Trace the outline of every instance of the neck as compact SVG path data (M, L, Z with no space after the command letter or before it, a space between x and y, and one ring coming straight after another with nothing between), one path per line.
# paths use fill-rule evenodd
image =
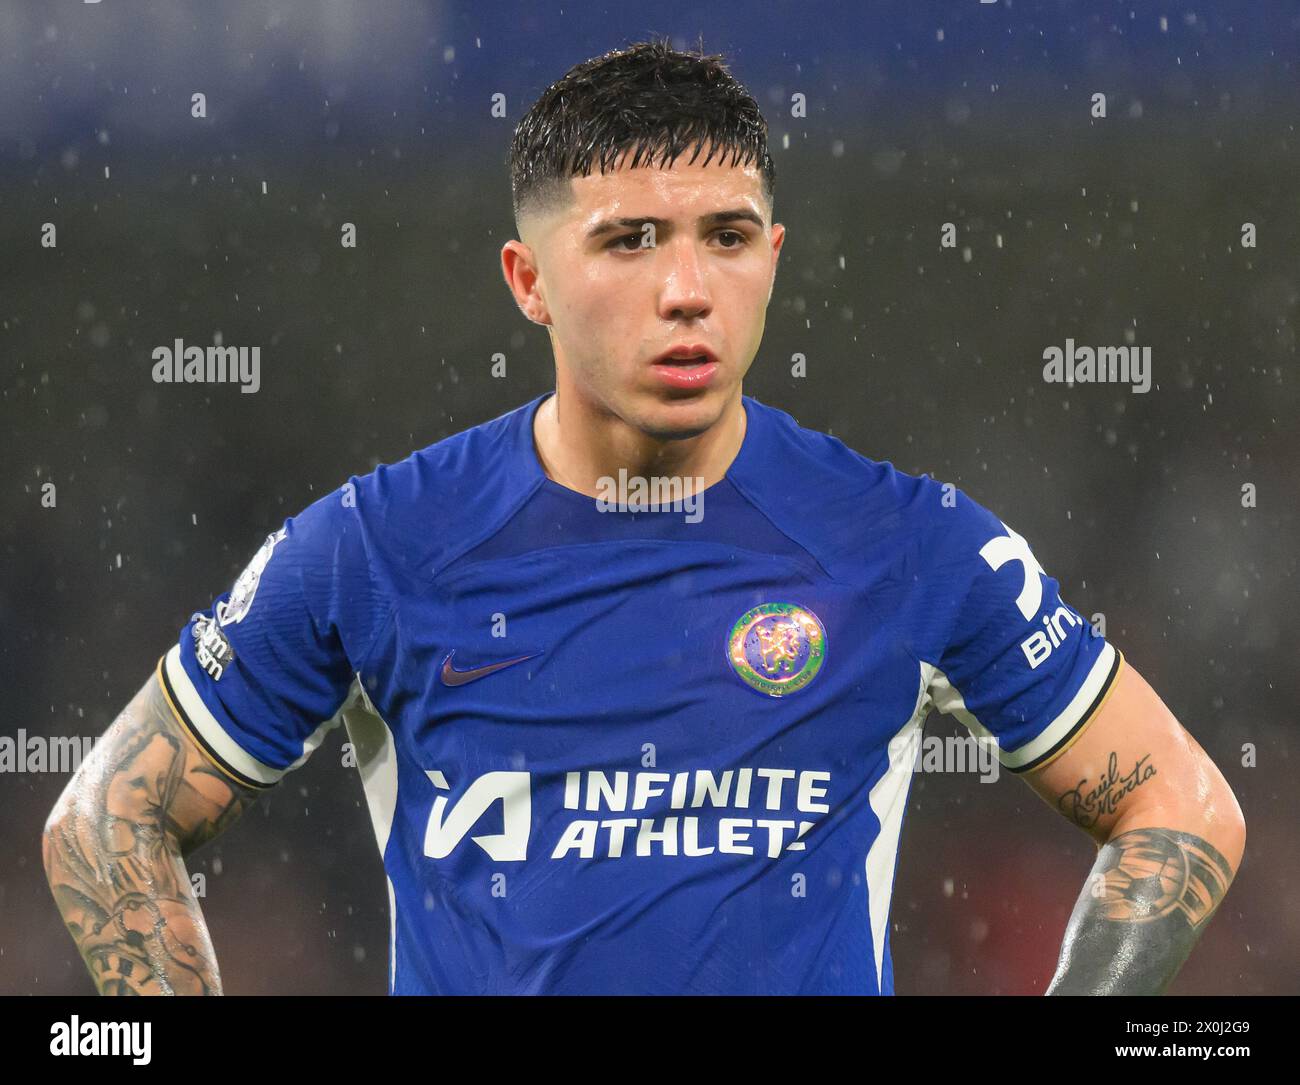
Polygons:
M687 493L700 491L723 479L743 444L747 421L739 390L712 427L691 438L661 439L648 435L606 411L594 409L579 396L558 390L537 409L533 427L534 445L546 476L568 488L596 498L602 490L599 478L618 478L620 468L633 478L674 477L683 479Z

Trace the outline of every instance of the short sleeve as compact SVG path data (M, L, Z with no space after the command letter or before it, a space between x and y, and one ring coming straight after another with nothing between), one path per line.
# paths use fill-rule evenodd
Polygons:
M1059 585L1040 565L1026 540L987 509L955 487L933 485L935 502L921 562L930 646L924 661L930 668L927 687L932 706L964 723L976 736L996 741L1000 760L1007 769L1020 774L1041 767L1065 750L1090 722L1109 693L1122 662L1121 654L1060 596Z
M370 561L355 479L311 505L269 534L231 589L218 597L208 609L194 613L175 644L160 661L160 680L177 716L220 768L248 787L270 787L310 757L354 691L354 682L382 618L382 602Z

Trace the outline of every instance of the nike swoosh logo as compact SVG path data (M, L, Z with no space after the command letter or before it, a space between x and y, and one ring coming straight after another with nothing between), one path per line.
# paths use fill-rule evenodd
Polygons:
M441 680L444 685L452 687L459 686L469 683L505 668L535 657L542 653L534 653L480 667L467 670L458 670L453 668L451 662L456 651L452 650L443 662L441 673Z

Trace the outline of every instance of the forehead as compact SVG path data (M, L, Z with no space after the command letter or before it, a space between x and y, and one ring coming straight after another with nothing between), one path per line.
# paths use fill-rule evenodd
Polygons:
M666 218L672 217L673 210L686 217L724 207L749 206L766 219L761 172L756 164L742 165L732 163L730 153L716 153L706 166L704 162L706 151L701 151L693 163L688 162L692 152L688 150L670 165L660 166L657 160L630 168L630 152L625 152L615 168L603 174L595 167L588 176L574 176L571 181L574 204L567 218L580 224L606 214L654 214Z

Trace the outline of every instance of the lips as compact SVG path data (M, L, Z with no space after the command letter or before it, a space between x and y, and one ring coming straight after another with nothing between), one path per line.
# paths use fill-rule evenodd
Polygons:
M711 386L719 369L718 359L715 353L704 344L678 344L655 359L652 369L662 387L685 393L697 393Z
M708 346L701 344L682 344L663 353L654 360L654 364L681 367L688 367L694 365L716 364L718 360L716 355Z

